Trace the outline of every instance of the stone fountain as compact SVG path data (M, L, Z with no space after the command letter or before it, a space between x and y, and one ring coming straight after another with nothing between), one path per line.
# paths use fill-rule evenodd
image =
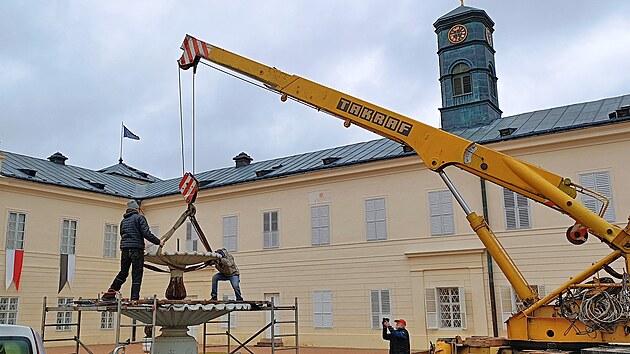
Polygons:
M170 272L170 281L165 295L167 299L158 301L155 311L155 326L161 326L161 335L155 338L152 347L152 354L168 354L172 353L185 354L198 354L198 345L196 339L187 334L188 326L195 326L226 314L234 310L250 310L252 307L251 303L243 302L222 302L203 300L183 300L186 296L183 276L185 272L200 269L219 259L222 255L212 252L162 252L158 250L145 252L145 262L168 267ZM153 323L153 311L147 311L146 305L153 305L153 301L141 300L139 306L128 306L122 311L126 316L146 324ZM165 272L157 267L149 267L149 269Z

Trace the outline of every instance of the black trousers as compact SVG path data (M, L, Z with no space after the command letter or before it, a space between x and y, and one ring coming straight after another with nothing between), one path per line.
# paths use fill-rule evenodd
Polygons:
M120 271L116 276L110 287L113 290L119 291L129 275L129 270L131 266L132 270L131 300L138 300L143 276L144 253L144 249L130 249L124 248L121 253L121 267Z

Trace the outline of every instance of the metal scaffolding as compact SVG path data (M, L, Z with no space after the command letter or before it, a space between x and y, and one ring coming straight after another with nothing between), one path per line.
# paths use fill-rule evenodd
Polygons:
M112 312L116 313L115 330L115 346L112 354L124 353L125 347L132 344L143 344L145 351L149 345L155 342L156 327L158 323L157 314L161 307L175 305L190 305L209 304L217 306L241 304L244 302L226 301L188 300L159 300L156 295L153 298L131 302L118 297L113 301L103 301L99 299L82 299L74 300L73 303L60 306L47 306L47 296L43 298L41 333L43 342L57 342L70 341L75 342L75 354L82 348L90 354L94 353L81 339L81 327L82 313L86 311L99 313L106 312ZM295 354L299 354L298 319L298 301L296 297L293 306L276 306L273 301L248 301L243 303L251 305L247 308L235 306L215 318L226 315L227 320L219 320L213 319L203 323L203 334L202 347L203 351L212 346L207 344L207 336L225 335L227 339L226 349L228 353L233 354L240 350L244 349L253 354L247 345L266 330L270 328L271 353L282 350L295 350ZM270 320L262 328L245 340L241 341L231 333L230 313L235 312L251 312L270 311ZM77 321L72 323L58 323L55 318L54 323L47 323L49 312L78 312ZM67 326L75 329L71 337L63 338L46 338L46 327ZM133 320L129 323L123 323L123 317L128 317L131 311L149 313L142 316L145 320L139 321ZM208 333L208 324L227 324L227 330L223 332ZM276 333L276 325L293 324L294 333ZM293 320L278 321L277 311L293 311ZM286 347L277 344L276 340L280 340L284 337L295 337L295 345ZM131 337L125 340L121 340L121 328L131 328ZM137 340L136 332L138 327L144 327L148 336ZM232 340L239 345L232 350ZM153 344L148 351L153 354Z
M221 336L225 335L227 340L226 349L226 353L231 354L237 353L241 348L246 350L251 354L255 354L246 346L253 340L266 330L270 328L270 341L271 353L273 354L277 351L290 350L295 350L295 354L299 354L299 335L298 312L298 300L296 296L294 299L294 305L290 306L276 306L273 296L269 302L265 302L265 306L255 309L254 311L270 311L270 321L267 323L258 331L242 342L231 333L231 316L227 315L225 320L212 320L203 324L203 351L210 347L215 347L215 345L207 345L207 336ZM275 324L292 324L294 329L294 333L276 333ZM286 320L282 321L277 319L276 311L293 311L293 320ZM285 337L295 337L295 345L286 347L277 345L276 339L282 340ZM208 324L226 324L226 332L208 332ZM239 345L234 349L232 349L232 339Z

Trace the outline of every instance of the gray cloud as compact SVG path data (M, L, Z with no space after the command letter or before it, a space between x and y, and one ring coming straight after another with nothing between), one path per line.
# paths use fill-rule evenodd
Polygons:
M124 162L165 179L181 175L177 60L181 54L179 47L186 33L244 56L357 96L434 126L439 125L439 89L434 20L458 6L458 1L342 1L324 0L315 2L270 0L263 2L189 1L184 7L167 1L87 1L33 2L5 1L0 6L0 149L43 158L61 150L73 165L98 169L118 162L121 120L142 140L124 140ZM630 77L625 60L630 54L630 35L618 29L630 10L630 2L618 0L599 3L590 1L554 2L536 0L525 2L477 0L465 4L484 9L496 21L495 44L500 103L505 115L630 93ZM344 129L341 121L294 102L281 103L275 95L201 65L196 80L196 171L230 166L235 155L244 150L258 161L377 138L374 134L356 128ZM191 170L191 72L183 72L187 170Z

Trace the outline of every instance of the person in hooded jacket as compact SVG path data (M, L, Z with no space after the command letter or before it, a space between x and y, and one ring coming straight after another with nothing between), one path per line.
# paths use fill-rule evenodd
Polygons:
M148 223L145 217L139 213L140 209L139 203L135 200L130 200L127 204L127 209L120 224L120 231L121 239L120 243L121 255L120 271L116 276L111 284L108 292L103 295L103 299L113 299L115 296L115 292L119 291L129 275L129 268L133 269L131 273L132 277L131 294L130 301L139 300L140 291L143 274L145 239L154 244L164 247L164 242L151 233Z
M395 329L391 326L388 319L383 319L383 325L382 336L384 340L390 340L390 345L389 354L410 354L410 340L409 333L406 328L406 321L403 319L398 319L394 321L396 325Z
M243 301L240 288L240 273L233 256L223 247L215 252L222 256L215 262L215 266L218 271L212 278L211 300L217 300L218 286L218 281L230 281L235 294L236 301Z

